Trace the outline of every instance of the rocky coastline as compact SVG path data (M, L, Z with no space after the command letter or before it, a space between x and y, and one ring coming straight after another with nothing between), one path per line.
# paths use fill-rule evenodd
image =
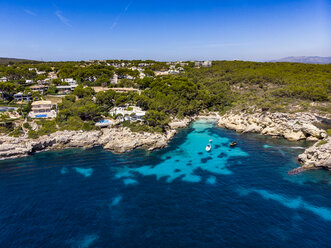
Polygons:
M219 116L217 113L207 113L192 117L181 119L173 119L169 124L169 130L165 133L131 132L128 128L118 127L103 128L103 129L95 131L58 131L49 135L45 135L35 139L28 138L27 134L20 137L11 137L7 135L0 136L0 159L7 159L27 156L39 151L63 149L68 148L90 148L94 146L101 146L105 149L117 153L122 153L130 151L137 148L143 148L151 151L152 150L164 148L176 133L178 128L186 128L193 120L200 119L218 120Z
M291 141L304 140L317 142L313 146L306 149L304 153L298 156L298 160L304 169L321 168L331 169L331 137L328 137L326 131L316 126L323 118L310 113L298 113L294 114L282 113L272 113L259 111L252 114L243 112L239 113L229 112L222 116L217 113L208 113L182 119L173 119L169 124L169 129L165 134L142 132L131 132L128 128L118 127L105 128L95 131L58 131L49 135L42 136L36 139L30 139L25 135L17 138L6 135L0 136L0 159L7 159L27 156L39 151L72 148L90 148L94 146L101 146L105 149L117 153L122 153L130 151L137 148L143 148L151 151L152 150L164 148L177 132L177 128L185 128L193 121L199 119L204 119L218 121L218 126L244 133L249 132L253 132L266 135L283 137Z
M101 146L108 150L117 153L123 153L138 148L144 148L151 150L162 148L166 146L171 138L175 135L176 130L172 129L163 134L142 132L131 132L128 128L118 127L106 128L101 130L95 131L58 131L49 135L45 135L35 139L31 139L26 136L19 137L1 136L0 139L0 158L3 159L14 158L26 156L38 151L71 148L89 148L95 146Z
M253 113L241 112L242 113L232 112L226 113L225 115L221 116L218 122L218 126L244 133L251 132L277 137L283 137L291 141L305 140L315 142L313 146L306 149L304 153L298 156L298 160L305 169L322 168L331 169L331 139L323 129L318 127L317 126L327 119L311 113L297 113L293 114L285 113L272 113L260 110Z

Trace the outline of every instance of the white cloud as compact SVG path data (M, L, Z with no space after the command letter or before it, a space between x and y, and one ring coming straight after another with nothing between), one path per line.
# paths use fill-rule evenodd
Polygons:
M61 11L56 11L55 14L62 23L67 26L72 27L72 26L67 18L63 16Z
M113 23L110 28L112 30L116 27L121 16L122 15L118 15L115 19Z
M121 16L127 12L133 1L133 0L128 3L128 4L120 14L118 15L117 16L114 21L110 28L112 30L116 27L118 23L121 18Z
M24 8L24 12L28 14L28 15L35 16L36 16L36 13L32 12L31 10L25 9Z

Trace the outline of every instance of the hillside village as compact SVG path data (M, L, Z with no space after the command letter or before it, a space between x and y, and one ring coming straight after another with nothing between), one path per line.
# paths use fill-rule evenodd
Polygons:
M127 121L143 121L146 112L139 107L134 105L126 99L143 92L149 83L156 78L161 78L183 74L187 68L211 67L212 61L167 62L145 61L128 61L104 60L102 61L60 62L39 63L35 62L9 63L0 67L0 102L3 106L0 109L1 120L0 124L3 128L12 129L19 123L23 122L28 123L29 120L38 119L44 119L51 120L57 117L60 108L63 103L63 99L67 100L74 96L77 100L86 96L91 96L92 103L98 101L97 95L101 96L104 92L111 91L113 95L112 102L112 107L108 112L103 111L103 116L94 120L96 126L103 127L116 123Z

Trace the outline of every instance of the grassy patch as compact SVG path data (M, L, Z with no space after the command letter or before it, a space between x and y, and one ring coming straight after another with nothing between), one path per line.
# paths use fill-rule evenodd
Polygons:
M61 130L68 130L77 131L79 130L88 131L96 129L96 128L93 123L87 122L82 121L79 117L75 116L72 116L68 118L68 120L59 124Z
M149 126L145 124L140 122L136 122L124 121L123 123L122 121L122 126L125 127L129 128L132 132L148 132L153 133L157 132L158 133L162 133L162 128L160 127L155 127Z
M9 136L14 137L18 137L22 135L23 133L24 135L24 133L21 127L19 127L15 128L11 133L10 131Z
M326 140L322 140L316 145L319 146L326 144L328 142Z

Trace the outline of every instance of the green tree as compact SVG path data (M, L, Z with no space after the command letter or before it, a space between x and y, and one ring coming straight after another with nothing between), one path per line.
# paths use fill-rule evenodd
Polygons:
M57 93L57 89L56 86L49 86L48 91L47 89L46 94L55 95Z
M150 70L151 69L146 69L145 71L144 69L144 73L147 77L148 76L154 77L155 75L154 71Z
M167 115L161 112L159 112L154 110L150 110L148 111L147 111L145 116L144 118L147 124L154 127L159 127L163 129L161 130L164 130L166 126L169 122L170 121Z
M15 91L16 85L14 83L8 82L0 82L0 91L8 93L14 93Z
M101 107L103 111L109 110L114 104L114 102L113 104L116 94L116 92L112 90L107 90L109 91L101 91L97 93L96 98L96 103Z
M84 88L83 85L80 85L78 86L74 89L73 94L79 97L80 98L89 97L87 96L92 96L96 93L95 92L92 88L88 87Z

